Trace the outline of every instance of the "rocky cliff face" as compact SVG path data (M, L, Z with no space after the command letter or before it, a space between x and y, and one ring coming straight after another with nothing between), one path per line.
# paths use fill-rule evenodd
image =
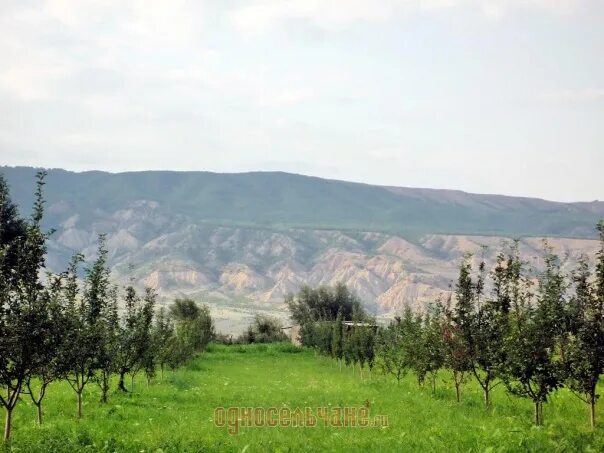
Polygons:
M398 311L406 304L420 306L447 292L457 275L457 267L464 253L473 253L475 265L483 254L489 264L494 263L497 253L507 238L490 236L427 234L412 242L399 236L373 232L356 232L310 229L288 229L281 231L262 229L206 225L182 216L168 216L158 203L140 200L114 213L97 213L95 220L86 227L80 227L78 215L74 213L61 225L51 241L50 263L57 266L75 249L84 251L90 257L94 256L96 233L106 232L114 277L123 281L133 276L138 284L154 287L162 296L170 297L180 294L188 294L216 304L235 303L279 309L286 295L296 291L303 285L331 285L341 281L353 289L370 309L382 315ZM550 238L549 243L561 256L565 267L572 268L581 253L594 257L598 241L587 239ZM520 249L523 257L536 267L540 268L543 252L542 238L521 238Z

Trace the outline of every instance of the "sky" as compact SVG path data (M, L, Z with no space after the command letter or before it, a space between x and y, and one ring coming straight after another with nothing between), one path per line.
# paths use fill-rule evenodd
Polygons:
M263 0L171 1L0 0L0 164L119 171L158 169L230 172L277 170L373 184L454 189L572 201L604 200L604 0Z

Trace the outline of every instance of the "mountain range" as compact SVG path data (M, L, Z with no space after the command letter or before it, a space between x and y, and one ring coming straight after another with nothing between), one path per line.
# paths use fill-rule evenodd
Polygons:
M531 198L472 194L459 191L376 186L278 172L228 173L154 171L114 173L95 171L79 173L49 168L45 186L46 210L45 227L56 229L49 242L48 268L61 271L74 250L94 259L98 233L106 233L113 278L121 284L132 278L140 286L148 285L157 289L164 303L183 293L210 304L223 330L237 331L254 312L264 311L283 316L283 298L307 283L312 286L344 282L358 294L368 309L380 315L390 315L408 304L420 306L448 291L463 253L473 253L475 262L482 255L491 264L504 241L519 238L521 254L538 268L543 254L542 237L561 255L564 268L572 268L581 252L593 257L598 247L594 226L604 215L604 201L564 203ZM11 189L11 196L26 214L32 203L36 167L0 167Z

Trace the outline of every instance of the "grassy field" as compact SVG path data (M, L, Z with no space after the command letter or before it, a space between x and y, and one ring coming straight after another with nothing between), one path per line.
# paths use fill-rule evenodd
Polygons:
M473 451L487 452L510 451L604 451L604 427L592 433L588 427L587 411L582 402L565 390L558 392L544 408L545 426L538 428L532 426L532 406L530 402L509 396L500 386L495 391L492 410L483 409L480 390L472 381L464 386L461 403L455 402L454 390L445 373L441 376L435 396L428 387L419 389L412 375L399 384L375 373L371 378L366 372L363 379L350 368L339 369L333 360L315 355L312 351L295 349L290 344L227 346L212 345L206 353L181 370L166 373L163 381L147 385L143 376L137 380L133 394L111 393L110 404L100 405L98 389L91 385L85 396L83 420L74 419L76 405L73 392L63 381L50 387L46 403L44 426L38 427L35 421L35 407L24 397L16 412L12 451L165 451L239 451L254 452L277 451ZM360 407L368 404L370 416L388 415L388 427L347 428L325 427L319 419L315 428L241 427L237 435L229 435L226 427L214 427L213 416L215 407L247 406L274 407ZM604 412L602 404L597 415L604 424Z

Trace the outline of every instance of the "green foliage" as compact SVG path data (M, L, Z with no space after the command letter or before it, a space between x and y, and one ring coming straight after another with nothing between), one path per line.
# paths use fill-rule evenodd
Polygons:
M124 300L125 312L120 326L119 339L116 361L116 371L120 376L118 388L123 391L127 391L125 384L125 377L128 373L133 377L143 369L152 375L154 370L157 351L154 347L152 332L152 328L156 295L152 289L147 288L143 297L139 297L131 284L125 288L125 296Z
M198 305L192 299L186 298L177 298L174 302L169 308L170 317L174 319L177 322L191 321L196 319L199 315L200 309Z
M45 173L41 172L37 174L37 181L33 211L31 219L20 218L16 209L10 198L7 185L0 177L0 382L0 386L5 390L0 397L0 405L4 407L6 414L4 440L10 439L12 424L12 413L32 376L41 371L51 361L52 346L51 339L42 336L51 331L50 306L51 299L39 277L41 271L44 267L47 235L41 232L44 202L42 195Z
M242 334L237 340L238 343L245 343L249 344L254 343L264 343L281 342L287 340L287 336L283 331L281 321L275 317L267 315L258 315L254 316L254 320L245 333Z
M63 288L63 330L64 340L58 352L61 372L76 394L77 400L77 416L82 417L82 398L84 389L89 382L97 378L97 372L101 372L100 385L104 387L104 400L108 391L107 382L108 376L113 370L113 359L117 346L116 332L109 329L116 329L117 302L115 289L111 287L109 280L109 270L107 264L107 250L105 246L105 237L101 234L98 245L97 257L92 266L86 269L82 291L78 287L78 267L84 257L78 254L74 255L65 278L66 282Z
M454 320L454 312L451 307L451 296L449 298L443 312L442 327L442 345L444 349L444 367L451 371L452 376L456 391L456 398L459 403L461 399L460 389L465 380L466 375L472 370L472 357L468 343L464 339L459 327Z
M331 355L334 323L330 321L315 321L317 322L308 323L302 326L301 339L302 344L314 348L321 353L325 355Z
M193 319L175 320L177 336L184 344L189 344L194 352L202 352L212 339L215 332L213 321L210 315L209 306L202 305Z
M344 284L340 283L333 287L321 287L314 289L306 286L301 289L296 296L291 295L286 298L285 302L290 311L291 317L294 322L303 326L318 321L335 321L339 313L343 320L352 320L354 315L360 320L364 319L365 315L359 300Z
M343 324L342 313L338 312L333 328L331 350L331 355L338 360L342 360L344 351L343 344L344 338L343 333Z
M214 337L215 333L214 324L210 314L209 308L205 305L200 306L190 299L186 298L184 299L176 299L174 303L169 307L169 313L174 322L174 335L171 337L166 350L166 363L172 370L186 363L197 354L203 351Z
M423 321L422 332L419 342L419 350L415 365L420 381L424 381L424 376L429 376L432 386L433 393L436 393L436 379L439 371L443 366L445 362L445 353L442 317L442 308L439 304L435 304L429 307Z
M376 331L372 325L367 327L361 328L359 333L360 335L359 360L362 366L366 364L370 371L374 369L373 368L375 363L375 353Z
M356 324L365 321L371 321L362 308L360 301L345 285L340 283L333 287L321 287L314 289L304 286L296 296L288 296L285 301L289 308L292 320L301 325L301 341L303 345L312 347L322 354L331 356L349 363L359 363L362 367L367 362L373 369L374 359L374 339L373 335L363 333L353 326L346 326L343 322L352 320Z
M475 282L472 278L472 268L470 262L471 255L465 256L460 266L459 278L455 288L456 304L451 316L452 326L459 336L461 342L458 346L462 348L467 355L467 366L483 390L485 406L490 406L490 395L493 388L498 384L497 379L504 362L504 345L508 329L509 294L508 287L516 288L518 284L513 274L504 269L506 257L502 252L498 257L496 267L492 275L494 291L492 297L484 300L484 290L486 269L484 259L480 263ZM510 251L507 259L508 271L519 264L517 246Z
M597 258L595 281L591 282L591 275L586 257L582 257L579 262L579 267L573 277L575 288L575 295L569 306L569 327L567 333L567 343L563 359L565 367L566 384L590 407L590 421L593 429L596 425L596 404L599 397L597 393L597 386L600 375L604 372L604 223L598 223L601 245Z
M394 321L391 321L386 329L380 329L376 339L376 351L378 367L384 375L392 375L399 382L407 371L408 367L406 360L405 350L403 348L403 331L400 327L400 317Z
M169 363L172 346L175 336L175 332L174 327L163 306L158 311L156 318L156 321L152 329L151 334L152 350L154 351L155 361L160 368L163 379L164 368Z
M547 401L550 394L563 384L561 354L559 341L564 334L565 292L565 280L560 270L558 257L549 250L545 260L545 270L540 277L536 305L518 303L513 311L513 320L506 347L505 376L507 388L514 394L530 398L535 404L535 425L541 425L543 421L542 406Z
M120 336L120 323L118 311L118 299L119 295L117 286L109 286L105 295L106 300L101 309L99 318L96 324L98 331L98 340L97 361L98 371L94 374L93 379L101 389L101 401L107 404L110 388L110 378L113 373L117 371L117 358L118 360L121 345Z

